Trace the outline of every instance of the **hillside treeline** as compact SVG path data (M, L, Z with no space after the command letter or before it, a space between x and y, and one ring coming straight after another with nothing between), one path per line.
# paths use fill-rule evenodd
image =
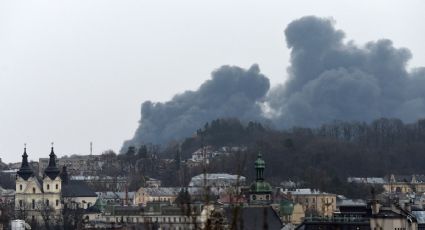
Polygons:
M337 192L348 195L356 189L346 183L346 178L350 176L367 177L381 177L391 174L425 174L425 120L420 120L411 124L404 124L400 119L393 119L381 118L370 123L358 122L344 122L338 121L315 128L309 128L295 127L289 130L278 131L255 122L243 123L235 119L218 119L206 124L203 128L198 130L196 136L185 139L180 147L183 159L189 158L191 153L202 146L210 145L215 147L226 146L248 146L248 151L215 158L206 169L211 172L218 172L241 173L247 176L249 181L254 179L253 163L258 152L262 153L267 165L265 172L266 179L278 186L282 181L289 180L302 182L306 186L332 192ZM171 153L170 148L164 152Z

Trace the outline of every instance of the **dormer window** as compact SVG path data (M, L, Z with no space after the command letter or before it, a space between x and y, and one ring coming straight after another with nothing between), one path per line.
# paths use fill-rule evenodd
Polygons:
M57 183L56 186L56 190L60 189L57 187L59 187Z
M22 191L23 187L21 184L19 185L20 191Z
M50 185L48 183L47 185L47 190L49 190L50 189Z
M34 188L32 189L33 193L36 193L36 189Z

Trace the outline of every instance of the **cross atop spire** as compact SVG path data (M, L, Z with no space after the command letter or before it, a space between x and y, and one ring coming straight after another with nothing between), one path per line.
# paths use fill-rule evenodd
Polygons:
M60 171L57 166L56 163L56 156L54 152L53 141L52 143L51 152L49 156L49 162L48 166L45 170L45 174L53 180L59 175Z
M21 167L17 173L19 176L25 180L26 180L30 177L34 175L32 170L30 166L29 165L28 160L28 156L26 150L26 142L24 145L24 152L22 156L22 160Z

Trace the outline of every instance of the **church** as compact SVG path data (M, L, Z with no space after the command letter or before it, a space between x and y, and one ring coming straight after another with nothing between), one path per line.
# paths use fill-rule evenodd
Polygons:
M48 167L45 169L41 178L34 171L30 166L28 160L28 155L25 146L21 166L17 173L16 179L15 208L17 217L31 223L32 222L49 221L53 223L60 223L64 209L86 209L91 206L96 202L97 196L88 186L80 182L70 180L65 166L60 170L56 163L56 156L52 145L50 154Z
M256 174L256 178L255 182L252 183L249 188L249 204L252 205L268 205L272 203L272 188L270 184L264 179L265 161L262 159L262 155L260 152L257 156L257 159L254 164L255 166Z

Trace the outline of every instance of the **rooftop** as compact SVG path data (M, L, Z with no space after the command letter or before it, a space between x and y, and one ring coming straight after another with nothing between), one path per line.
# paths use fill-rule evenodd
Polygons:
M286 189L281 192L286 193L291 193L293 195L334 195L329 193L323 192L322 192L319 190L312 189L308 188L303 188L305 189Z
M224 173L213 173L211 174L200 174L196 176L192 177L192 180L202 180L206 177L207 180L221 179L238 180L245 180L245 178L244 176L228 174Z

